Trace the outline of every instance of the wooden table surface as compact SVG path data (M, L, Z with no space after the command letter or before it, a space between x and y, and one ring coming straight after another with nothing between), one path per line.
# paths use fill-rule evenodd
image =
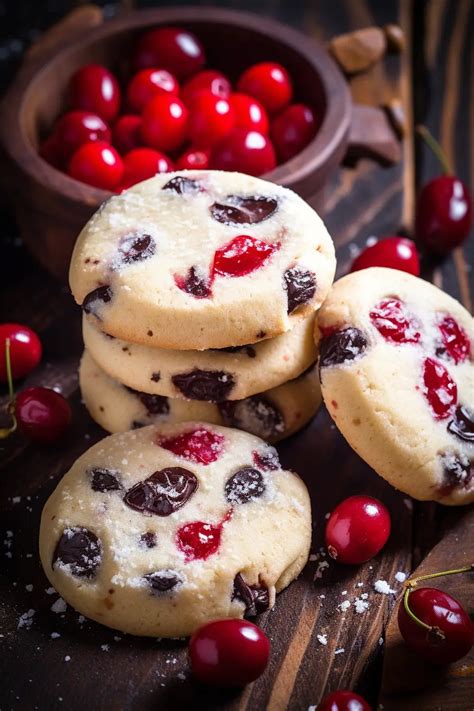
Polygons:
M42 505L72 461L105 433L93 424L79 401L76 370L81 350L80 315L66 287L58 284L33 262L16 238L15 222L1 199L0 320L27 323L38 331L45 346L43 363L24 383L58 387L70 399L74 415L73 426L63 441L48 449L35 448L16 435L1 444L0 503L1 586L0 593L0 709L134 710L195 708L257 711L261 709L305 711L327 692L339 688L354 688L376 707L379 700L385 628L397 596L376 594L372 583L382 578L398 589L394 574L413 570L447 530L473 515L471 511L418 503L393 490L350 450L323 409L306 429L278 447L284 463L300 472L311 491L314 515L313 559L322 546L325 516L343 496L366 491L382 499L391 511L394 531L384 553L360 568L320 565L324 558L310 560L301 578L279 596L275 608L258 619L272 641L271 665L261 679L241 692L216 692L200 686L190 678L184 642L136 639L81 620L71 608L61 614L50 610L58 596L46 594L49 586L40 566L37 549L38 524ZM337 247L339 276L347 271L355 245L363 245L369 236L411 231L416 187L438 172L434 158L413 139L413 125L422 121L439 137L458 175L469 185L474 175L474 90L472 70L474 55L474 3L470 0L351 0L265 1L260 10L325 41L342 32L372 24L401 23L408 43L404 57L391 56L351 84L355 100L375 106L396 95L404 99L409 127L401 164L387 169L362 160L355 169L341 169L329 190L324 216ZM44 28L78 3L58 1L45 4L17 0L8 4L8 15L0 17L0 80L5 85L25 46ZM472 308L474 240L439 264L423 260L423 275L462 301L467 308ZM345 614L339 606L346 599L352 602L364 592L370 608L358 615L353 606ZM473 709L468 692L442 708ZM18 628L20 616L34 609L31 625ZM254 10L255 2L219 4ZM437 708L432 698L428 707L421 702L409 708ZM391 703L390 709L404 708L403 699ZM107 3L107 13L120 4Z

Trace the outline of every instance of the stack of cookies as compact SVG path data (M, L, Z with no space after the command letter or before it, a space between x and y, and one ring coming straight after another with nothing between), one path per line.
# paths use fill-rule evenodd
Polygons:
M119 432L151 424L195 420L238 427L274 443L298 430L312 417L322 401L315 364L319 350L314 338L315 314L331 287L335 269L334 246L320 218L303 200L289 190L262 180L236 173L185 171L157 176L107 201L88 223L78 239L71 264L70 281L75 300L82 305L85 350L80 369L80 382L84 401L92 417L109 432Z

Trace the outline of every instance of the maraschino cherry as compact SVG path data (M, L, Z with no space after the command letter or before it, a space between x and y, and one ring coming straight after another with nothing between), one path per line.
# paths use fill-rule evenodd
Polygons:
M234 125L234 112L227 100L208 91L204 91L197 94L191 102L187 127L188 135L192 145L197 148L209 148L218 142L230 133Z
M185 104L189 107L195 97L205 90L221 98L228 99L231 93L231 84L228 78L220 72L215 70L204 70L196 74L183 85L181 92L181 98Z
M70 100L72 108L93 112L107 122L115 119L120 109L121 95L120 89L117 79L106 67L96 64L89 64L76 71L70 82Z
M182 101L176 96L169 94L162 94L156 96L148 103L143 111L141 133L144 143L148 146L164 152L171 152L179 149L185 140L187 131L188 110Z
M415 276L420 276L420 263L415 243L411 240L406 238L395 236L384 237L364 249L353 261L350 271L353 272L372 267L385 267L395 269L409 273Z
M348 498L339 503L332 513L326 525L325 538L329 555L339 562L347 564L359 564L367 561L377 554L385 545L390 534L391 525L390 514L384 505L377 499L363 495L357 495Z
M371 707L361 696L350 690L337 690L324 697L317 707L317 711L371 711Z
M205 56L203 47L195 35L183 29L174 27L162 27L145 33L139 40L134 59L135 66L139 69L154 67L161 67L167 70L180 80L184 79L200 70L205 63Z
M276 150L278 158L283 162L288 160L300 152L308 145L315 135L317 128L316 118L313 110L304 104L300 103L290 105L285 109L273 120L270 134Z
M143 145L143 141L141 137L141 127L142 121L140 116L132 114L124 114L114 124L112 132L112 137L113 143L116 148L121 154L125 154L134 149Z
M264 107L271 114L275 114L281 111L290 103L293 92L291 80L287 71L282 65L274 62L262 62L253 65L246 69L238 80L237 87L239 92L255 97Z
M194 675L199 681L216 686L225 687L240 687L257 679L264 671L268 663L270 652L270 643L267 636L260 628L248 621L239 619L224 619L208 623L199 628L192 636L189 646L189 652L192 670Z
M70 176L77 180L88 184L100 189L107 190L114 190L123 178L124 167L122 159L114 147L107 143L100 141L84 143L78 149L71 157L68 171Z
M38 364L41 360L42 350L41 342L37 334L31 329L26 326L14 323L5 323L0 325L0 382L7 383L8 381L6 347L6 340L9 339L9 343L11 366L11 375L13 379L22 378L32 371Z
M276 165L275 151L271 142L267 136L256 131L234 128L230 133L212 148L210 161L213 168L218 170L235 171L246 173L255 176L259 176L274 169Z
M141 113L148 102L155 96L161 94L179 95L179 86L175 78L171 73L164 69L151 69L143 69L133 76L128 85L126 95L127 103L131 111Z
M189 149L182 154L176 161L176 166L177 170L186 169L190 170L195 169L203 170L209 168L209 161L210 151L205 149Z
M64 114L57 122L54 133L61 147L63 158L67 161L75 151L83 144L87 142L102 141L109 143L111 139L111 132L109 126L96 114L86 111L75 110Z

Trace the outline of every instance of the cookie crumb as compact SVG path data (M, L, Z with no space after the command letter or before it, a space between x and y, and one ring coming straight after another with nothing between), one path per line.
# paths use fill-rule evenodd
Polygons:
M318 642L322 645L325 646L327 645L327 635L325 634L318 634L317 637Z
M406 574L403 572L399 571L395 574L395 578L398 582L403 583L407 578L407 574Z
M58 614L66 612L67 608L67 605L65 601L60 597L52 604L50 610Z
M391 594L395 594L396 592L397 591L393 590L385 580L377 580L374 584L373 586L376 592L386 595Z

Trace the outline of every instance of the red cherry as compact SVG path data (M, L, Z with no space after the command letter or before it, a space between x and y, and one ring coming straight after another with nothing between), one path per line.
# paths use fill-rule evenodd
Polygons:
M379 500L363 495L357 495L348 498L339 503L332 513L326 525L325 538L329 554L339 562L350 564L359 564L367 561L376 555L385 545L390 534L391 524L390 515L387 509Z
M121 185L130 187L135 184L148 179L159 173L163 173L173 171L174 167L170 159L164 154L158 151L148 148L136 148L125 155L123 159L125 169Z
M264 62L253 65L243 72L237 84L237 88L239 92L253 96L261 103L270 114L276 113L282 110L290 103L293 92L291 80L286 70L279 64L272 62Z
M445 175L434 179L423 187L418 197L416 211L416 236L420 243L432 252L443 255L460 245L468 237L472 219L472 202L467 186L455 176Z
M302 151L311 141L315 136L317 128L317 123L315 115L312 109L304 104L292 104L285 109L272 122L270 134L274 144L278 157L281 162L285 162Z
M259 176L274 169L276 165L275 151L268 137L255 131L247 131L243 129L234 128L228 135L212 148L211 153L210 164L213 169L242 172L254 176Z
M5 343L7 338L10 339L10 358L12 375L13 379L24 377L36 367L41 360L42 350L41 341L35 332L26 326L14 323L4 323L0 325L0 382L7 383L6 356L6 348Z
M466 360L470 357L471 349L471 344L467 332L457 322L452 316L445 315L443 319L437 324L441 334L442 345L439 353L437 349L437 355L446 356L450 358L457 364Z
M60 118L55 127L54 132L62 148L62 154L67 161L77 149L86 142L102 141L108 143L111 141L111 131L107 124L96 114L90 112L77 110L75 111L70 111Z
M199 71L205 63L204 49L196 36L180 28L172 27L165 27L149 31L141 37L137 46L134 59L134 65L139 69L153 67L164 67L180 80Z
M230 277L239 277L244 276L263 266L263 265L272 255L276 251L280 248L280 243L268 243L250 236L244 235L238 235L225 245L215 252L214 260L212 270L212 275L218 275Z
M194 521L183 526L177 531L176 538L176 544L179 550L184 553L185 559L188 562L194 560L204 560L216 553L219 548L223 526L223 522L216 524L207 523L202 521Z
M59 438L65 431L69 425L71 418L71 409L66 399L60 394L51 389L43 387L30 387L19 393L16 398L15 411L19 429L31 440L39 443L48 444Z
M231 93L231 84L225 75L218 71L212 70L205 70L198 73L185 83L181 92L181 97L184 103L189 107L193 100L199 93L204 91L209 92L223 99L228 99Z
M142 137L146 145L167 152L171 152L180 148L186 137L188 114L188 110L180 99L171 95L163 94L157 96L147 104L142 115Z
M123 154L127 153L133 149L142 146L141 129L142 122L141 117L134 115L123 115L117 119L113 127L113 143L119 152Z
M268 638L260 628L248 621L237 619L224 619L205 624L194 633L189 643L189 652L193 674L203 683L219 686L239 687L251 682L258 678L264 671L268 663L270 654L270 643Z
M201 92L194 97L190 109L188 123L188 134L192 144L196 147L207 148L217 143L230 133L234 124L234 114L227 100L219 97L208 91L206 92Z
M329 694L325 697L323 699L317 707L317 711L372 711L371 706L359 695L352 691L346 690L339 690Z
M101 189L106 190L113 190L122 180L124 169L123 161L117 151L111 145L101 142L90 142L82 145L73 155L69 164L69 175L75 179Z
M365 248L353 261L350 271L353 272L372 267L385 267L395 269L419 276L420 272L420 268L419 259L415 244L412 240L395 236L382 238L373 244Z
M44 140L40 146L39 153L41 157L53 167L59 170L63 170L64 166L62 147L58 140L57 136L54 133Z
M437 361L431 358L426 358L423 367L423 372L424 394L430 406L435 419L444 419L450 416L457 402L457 386L444 366Z
M80 109L93 112L99 116L105 121L113 121L119 112L121 97L120 88L116 77L103 65L91 64L83 67L74 73L70 82L70 88L71 106L75 109Z
M230 96L229 101L230 105L234 112L235 120L235 127L243 129L256 131L263 134L268 134L269 126L269 122L267 112L259 101L253 97L238 93L235 93Z
M402 600L398 612L398 623L400 631L407 645L416 651L421 657L434 664L449 664L458 660L467 655L474 643L474 626L469 616L459 602L448 594L438 589L428 588L418 588L410 592L408 599L411 611L423 622L431 627L438 628L444 634L444 639L433 631L427 630L410 617L406 611Z
M400 299L394 298L388 298L382 300L374 306L369 315L373 324L385 339L391 342L398 343L418 343L421 336L420 327L417 320L408 310L406 306Z
M217 460L221 453L224 443L224 437L219 434L203 428L202 428L183 433L171 438L160 440L156 443L161 447L170 451L179 456L196 463L207 465Z
M126 95L127 103L131 110L137 113L141 113L147 103L155 96L161 94L179 95L179 87L178 83L172 74L164 69L143 69L133 76L128 85Z
M206 150L197 150L191 149L185 152L176 160L176 167L178 170L185 169L207 169L209 166L209 161L210 151Z

